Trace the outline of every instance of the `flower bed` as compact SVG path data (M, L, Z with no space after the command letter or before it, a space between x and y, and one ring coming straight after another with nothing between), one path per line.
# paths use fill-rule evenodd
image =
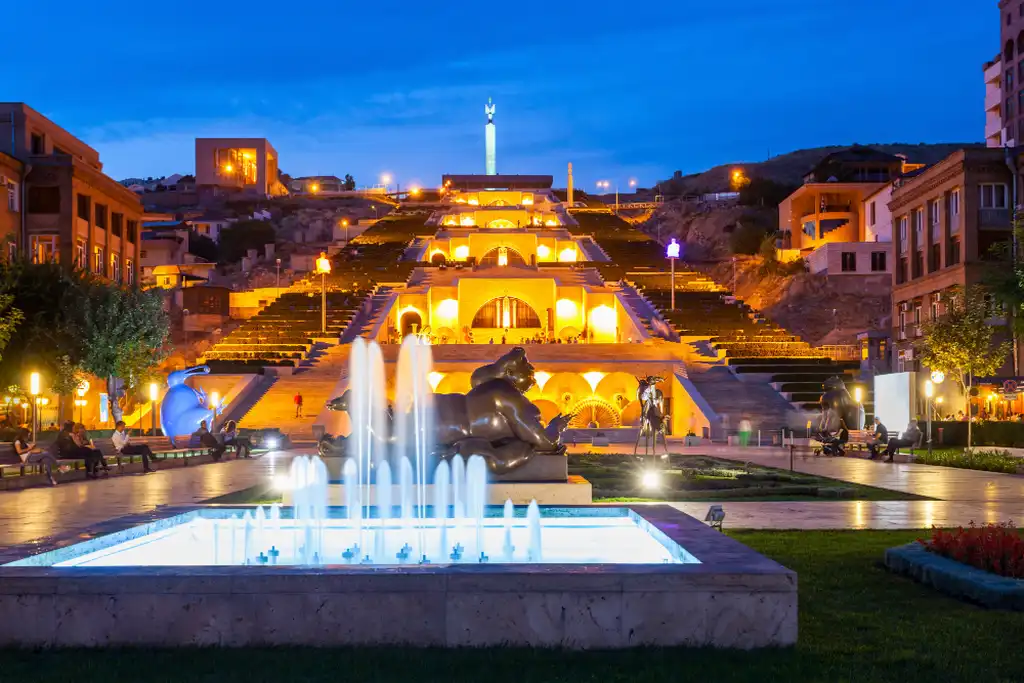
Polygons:
M1024 463L1020 458L1015 458L1005 451L999 452L980 452L971 450L947 449L934 450L930 455L924 451L916 453L915 462L922 464L936 465L956 468L1016 474Z
M961 527L952 531L935 528L930 540L918 540L929 551L971 566L1002 576L1020 579L1024 579L1024 538L1011 522L1003 524L991 524L980 527L971 522L968 528Z

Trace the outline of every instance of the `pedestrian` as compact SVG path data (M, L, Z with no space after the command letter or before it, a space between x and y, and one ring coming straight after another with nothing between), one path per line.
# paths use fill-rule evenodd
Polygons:
M150 473L156 471L151 464L151 460L154 459L154 455L150 447L146 444L132 444L130 435L127 430L125 421L121 420L116 422L115 430L111 436L111 441L116 451L123 455L131 456L141 455L144 469L144 473Z
M295 416L297 418L302 418L303 402L303 398L300 392L297 391L294 397L295 411L296 409Z
M739 439L741 447L746 447L748 446L752 428L751 421L744 415L739 424Z

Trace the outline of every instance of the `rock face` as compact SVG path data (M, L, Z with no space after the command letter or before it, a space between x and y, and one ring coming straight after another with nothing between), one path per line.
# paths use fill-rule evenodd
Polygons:
M654 213L641 229L648 234L666 243L673 237L683 244L685 253L684 260L691 261L722 259L731 256L730 242L733 234L740 226L751 226L761 228L767 232L775 230L777 226L777 209L769 208L734 206L716 206L691 202L678 201L667 204Z

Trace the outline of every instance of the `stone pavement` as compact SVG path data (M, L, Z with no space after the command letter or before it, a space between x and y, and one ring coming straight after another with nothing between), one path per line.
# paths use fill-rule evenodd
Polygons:
M108 479L72 482L54 487L43 487L14 491L0 492L0 546L23 543L70 531L86 531L90 525L114 518L153 511L160 506L189 505L265 482L288 465L290 454L273 452L253 460L234 460L184 468L174 468L148 475L113 476Z

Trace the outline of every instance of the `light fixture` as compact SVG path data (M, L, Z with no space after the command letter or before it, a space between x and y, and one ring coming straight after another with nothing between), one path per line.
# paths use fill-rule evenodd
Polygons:
M156 382L151 382L149 386L149 396L151 401L156 402L159 396L159 390L158 386Z
M278 437L274 436L270 436L265 439L263 444L266 448L270 450L275 450L280 446Z
M944 381L945 377L945 373L936 369L935 371L932 371L930 377L932 382L936 384L940 384Z
M606 373L597 371L590 371L582 375L583 377L591 387L592 391L596 392L596 388L604 377L606 376Z
M217 407L219 406L220 398L218 392L215 391L211 393L209 402L212 409L216 411Z
M652 469L648 469L643 472L641 479L641 484L644 489L651 490L659 488L661 484L661 478L659 472Z
M40 374L37 372L32 372L30 375L30 391L29 393L33 396L37 396L40 392Z
M84 397L90 388L90 384L87 380L83 379L80 383L76 391L79 397Z
M725 517L725 513L722 505L718 504L709 507L709 508L704 521L708 522L712 528L716 528L721 532Z
M934 383L930 380L926 380L925 385L925 393L926 397L930 399L934 396Z
M331 272L331 265L330 261L327 257L325 252L321 252L320 257L316 261L316 272L320 274L325 275Z
M670 242L666 248L666 254L667 258L671 259L675 259L679 258L680 254L680 245L675 238L672 238Z
M854 390L854 395L856 403L861 403L863 396L863 390L860 386L856 386Z

